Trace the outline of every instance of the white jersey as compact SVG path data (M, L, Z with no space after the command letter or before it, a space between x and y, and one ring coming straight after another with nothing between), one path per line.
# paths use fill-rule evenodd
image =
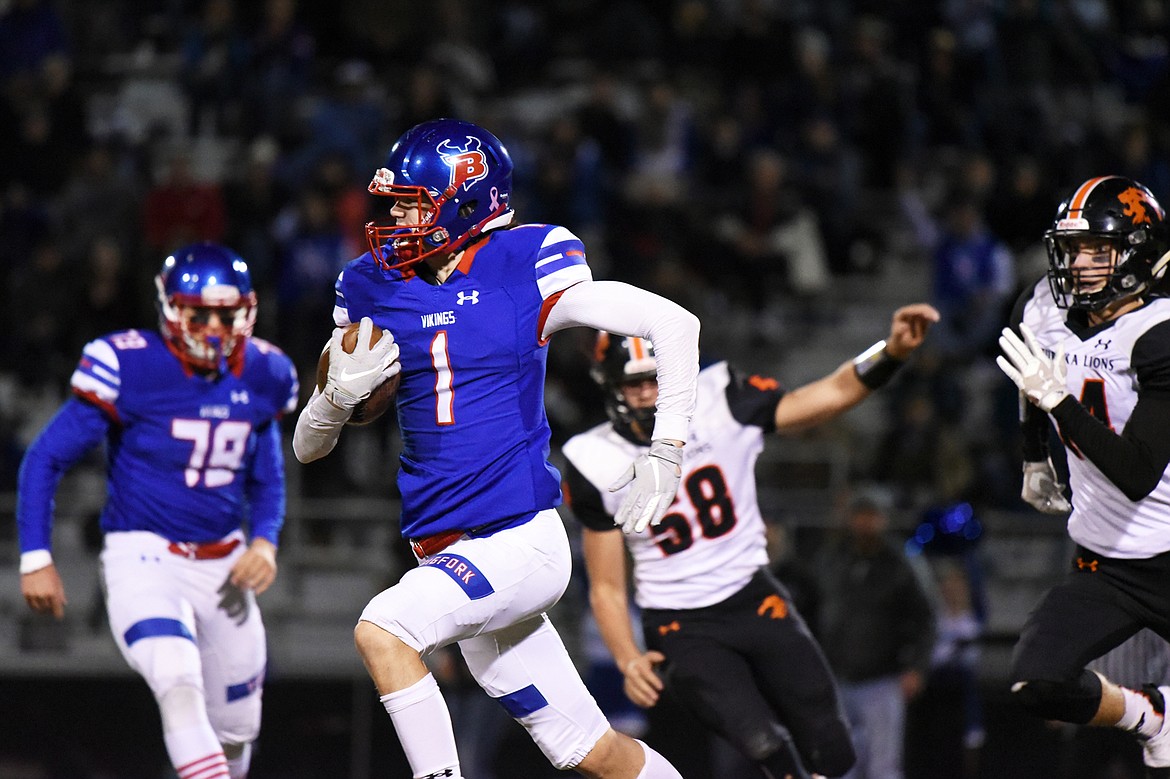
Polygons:
M757 377L731 386L733 375L726 362L719 362L699 372L697 405L684 451L679 495L660 524L642 533L625 536L633 560L636 603L642 608L691 609L719 603L742 589L760 568L768 563L764 523L758 505L753 467L764 446L764 424L769 428L782 392L774 380ZM600 522L586 520L580 507L588 501L569 483L567 498L578 518L591 527L616 531L611 519L625 496L626 489L611 494L607 488L645 448L624 438L607 422L571 438L563 447L564 456L588 483L591 501L599 499L606 515ZM728 395L738 398L733 412Z
M1046 280L1040 280L1023 309L1023 322L1030 327L1050 357L1063 345L1067 370L1068 392L1115 433L1122 434L1137 402L1140 385L1138 369L1134 365L1135 345L1154 326L1170 319L1170 298L1154 298L1146 306L1126 314L1106 325L1077 331L1066 321L1067 313L1055 305ZM1119 558L1147 558L1170 549L1170 477L1165 472L1152 493L1137 502L1131 500L1066 439L1073 509L1068 521L1068 533L1074 541L1105 556Z

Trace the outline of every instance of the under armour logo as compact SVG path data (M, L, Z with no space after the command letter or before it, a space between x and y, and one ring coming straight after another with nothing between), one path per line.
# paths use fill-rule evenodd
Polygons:
M1097 348L1104 350L1109 348L1111 344L1111 339L1106 339L1098 338L1094 345L1096 349Z
M665 625L658 626L658 632L664 636L671 632L677 632L682 628L677 620Z
M473 305L478 303L478 290L474 290L468 293L461 291L457 292L457 304L461 306L463 305L465 301L469 301Z
M1087 561L1078 556L1076 562L1078 570L1088 570L1091 572L1097 572L1099 565L1099 560L1095 559Z
M234 404L249 404L250 400L247 390L232 390L230 393L230 401Z
M757 615L760 616L767 614L773 619L782 619L786 617L788 613L788 609L786 601L777 595L773 594L765 598L761 603L757 610Z

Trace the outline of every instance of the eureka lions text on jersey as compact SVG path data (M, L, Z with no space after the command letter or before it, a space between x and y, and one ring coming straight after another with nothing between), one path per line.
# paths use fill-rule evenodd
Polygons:
M456 270L441 284L432 284L410 271L386 270L367 253L346 266L336 284L335 324L343 326L367 316L394 336L399 345L402 381L395 398L403 443L397 484L402 496L401 532L408 539L456 529L485 534L528 521L535 513L560 504L559 474L548 460L551 433L543 404L547 346L539 337L548 311L561 292L577 282L592 280L581 240L561 226L530 224L492 231L464 253Z
M54 494L62 475L101 442L107 443L108 497L100 519L103 532L145 530L178 542L207 542L222 538L248 519L252 536L275 542L284 517L283 457L279 417L296 408L298 384L293 362L278 348L258 338L250 338L241 364L211 380L188 371L155 331L129 330L103 336L86 345L70 382L74 394L32 444L22 466L18 507L21 552L49 548Z

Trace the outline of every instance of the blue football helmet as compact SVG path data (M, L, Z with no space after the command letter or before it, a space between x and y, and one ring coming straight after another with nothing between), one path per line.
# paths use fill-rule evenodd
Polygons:
M168 256L155 280L158 294L160 329L172 350L189 368L200 371L224 371L241 357L256 320L257 300L247 263L231 249L208 242L181 247Z
M472 123L446 118L418 124L403 134L390 150L384 167L378 170L368 188L370 193L418 205L419 209L406 216L371 221L365 227L372 256L386 268L406 268L433 256L454 254L469 241L489 230L508 224L514 214L509 205L513 165L507 149L492 133Z
M1048 280L1058 307L1097 311L1120 299L1145 295L1166 273L1170 260L1170 229L1162 207L1147 188L1135 180L1120 176L1104 176L1086 180L1060 205L1053 225L1044 235L1049 261ZM1082 250L1110 258L1098 266L1073 266Z

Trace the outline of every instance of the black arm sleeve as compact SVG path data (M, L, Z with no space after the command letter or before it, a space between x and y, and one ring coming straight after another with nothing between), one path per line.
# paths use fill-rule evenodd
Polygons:
M588 480L572 463L567 461L563 473L563 484L566 502L579 522L589 529L600 531L617 530L612 516L606 512L599 489Z
M1093 416L1070 395L1052 410L1062 434L1131 500L1136 501L1148 496L1157 485L1170 462L1170 391L1160 390L1142 393L1121 435L1116 434Z
M1020 428L1022 435L1022 444L1023 458L1025 462L1042 462L1048 459L1049 453L1048 441L1050 429L1049 416L1029 402L1023 401L1021 412Z
M784 388L774 379L757 375L745 376L729 366L730 379L725 393L728 406L733 416L740 424L757 426L763 429L766 433L775 431L775 419L776 409L785 392Z
M1101 472L1131 500L1137 501L1149 495L1158 484L1170 461L1170 322L1162 322L1148 329L1134 344L1131 361L1140 388L1136 405L1121 435L1117 435L1072 398L1066 398L1052 411L1062 435L1072 442Z

